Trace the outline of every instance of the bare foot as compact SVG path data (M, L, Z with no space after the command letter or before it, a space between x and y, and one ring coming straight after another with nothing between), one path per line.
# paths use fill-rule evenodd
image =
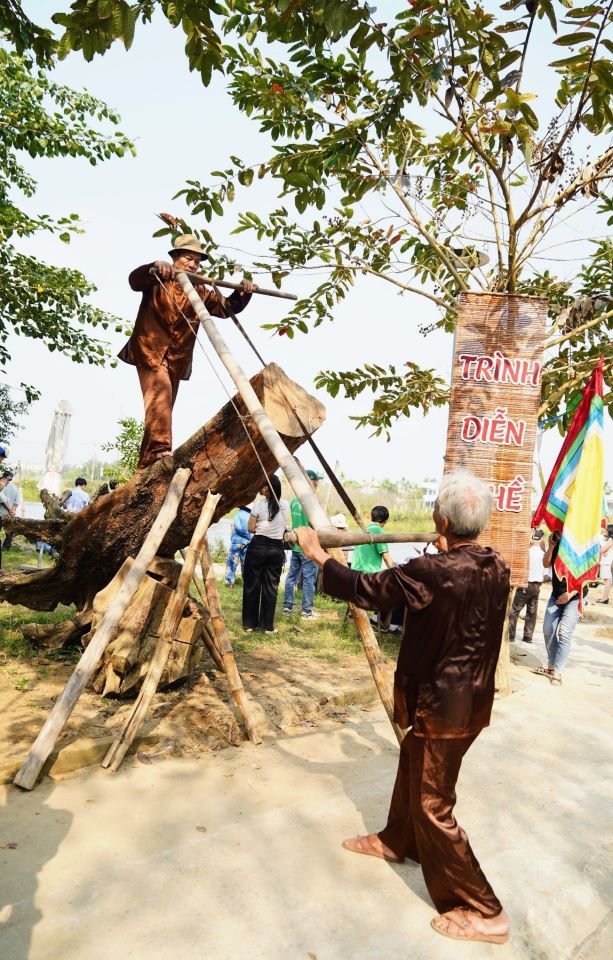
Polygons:
M404 857L400 858L388 847L384 844L376 833L364 836L359 836L343 841L342 845L344 848L353 852L376 857L394 863L400 863L404 862Z
M464 908L457 908L432 919L431 925L435 931L451 939L461 940L480 941L499 944L507 943L509 936L509 922L507 914L503 911L495 917L484 917L475 911Z

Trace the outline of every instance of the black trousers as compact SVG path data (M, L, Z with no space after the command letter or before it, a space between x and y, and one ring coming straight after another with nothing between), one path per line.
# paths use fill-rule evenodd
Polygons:
M527 607L525 621L523 637L525 641L531 641L533 636L536 622L540 584L539 582L529 582L526 587L518 588L514 597L511 611L509 615L509 641L515 640L516 627L519 614L525 605Z
M256 534L250 542L246 552L243 571L243 596L242 611L243 629L273 630L278 587L284 561L283 541Z

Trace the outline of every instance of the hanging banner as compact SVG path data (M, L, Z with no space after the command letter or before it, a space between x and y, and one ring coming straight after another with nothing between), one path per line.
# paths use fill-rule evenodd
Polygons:
M458 300L458 319L455 337L449 422L445 460L445 472L461 468L467 469L491 485L494 496L494 507L490 522L479 540L499 551L511 566L511 585L525 585L528 577L528 555L531 533L531 500L534 450L536 439L547 302L545 298L498 294L462 293Z

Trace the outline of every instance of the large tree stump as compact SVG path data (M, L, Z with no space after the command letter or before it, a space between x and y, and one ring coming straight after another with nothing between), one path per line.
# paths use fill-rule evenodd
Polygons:
M241 399L237 395L233 398L240 417L230 401L203 427L169 457L140 472L126 484L103 496L69 520L19 521L19 532L32 539L43 537L60 551L60 559L53 568L33 573L5 573L0 576L0 599L39 610L53 610L58 603L83 605L89 597L105 587L128 557L136 555L162 503L174 471L179 467L190 467L192 475L176 519L170 528L159 552L169 557L189 543L209 488L222 495L213 520L217 520L238 504L252 500L263 483L261 460L267 473L275 472L277 464L258 432ZM326 418L323 405L287 377L280 367L271 363L253 378L251 383L269 416L290 450L295 451L304 441L302 430L293 414L294 409L312 433ZM246 433L245 427L257 451L257 456ZM8 521L7 526L11 530L15 521Z

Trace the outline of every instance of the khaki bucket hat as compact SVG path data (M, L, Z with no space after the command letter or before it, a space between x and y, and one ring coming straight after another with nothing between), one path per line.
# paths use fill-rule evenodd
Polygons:
M175 240L169 254L173 252L184 252L188 251L196 253L203 257L204 257L204 251L198 239L193 234L185 234L183 235L179 235Z

